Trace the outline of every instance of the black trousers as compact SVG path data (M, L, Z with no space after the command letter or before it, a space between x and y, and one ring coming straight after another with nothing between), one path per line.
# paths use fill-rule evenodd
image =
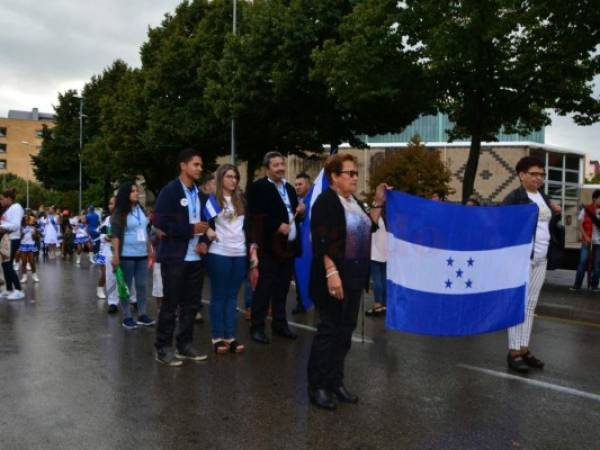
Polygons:
M259 265L259 278L256 289L253 296L251 311L252 320L251 325L251 330L264 330L266 317L269 309L269 304L271 305L273 322L272 323L272 329L282 329L287 327L286 308L286 301L290 285L294 264L294 258L280 259L264 255L260 258Z
M21 290L21 286L19 278L13 266L14 259L17 251L20 245L20 239L14 239L10 241L10 260L2 263L2 267L6 284L6 289L10 291L14 289Z
M204 276L204 267L202 261L182 262L175 263L161 263L164 295L159 312L157 326L155 347L159 349L171 347L178 315L179 325L176 335L176 345L179 350L183 350L192 343L195 311L197 299L201 292L202 281Z
M308 366L308 379L309 387L316 389L330 389L343 385L344 373L344 361L351 347L352 334L356 327L361 297L363 289L349 289L344 287L344 300L340 301L328 296L323 299L313 299L319 315L320 322L317 328L317 332L313 340Z

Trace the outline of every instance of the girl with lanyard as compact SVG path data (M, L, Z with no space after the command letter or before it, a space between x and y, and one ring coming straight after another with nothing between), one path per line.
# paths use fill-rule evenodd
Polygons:
M137 296L138 314L137 322L132 318L129 299L121 299L124 319L122 323L123 327L129 330L137 329L138 325L145 326L152 326L156 322L146 315L146 288L148 272L148 257L154 254L147 235L148 220L145 212L138 202L139 194L137 185L132 182L125 182L120 187L116 196L115 209L111 218L112 244L113 250L112 265L115 269L121 265L126 283L131 293L134 279Z

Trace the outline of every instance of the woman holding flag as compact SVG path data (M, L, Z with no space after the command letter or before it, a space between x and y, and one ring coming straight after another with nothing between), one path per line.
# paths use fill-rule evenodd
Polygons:
M215 353L222 354L229 352L240 353L244 351L244 346L236 340L236 316L237 294L249 268L255 279L258 265L256 246L251 244L248 231L249 222L246 218L246 203L239 187L240 173L235 165L225 164L219 168L216 174L216 195L210 195L206 207L206 215L209 220L210 230L206 233L211 242L208 252L207 268L211 284L210 314L212 341Z
M311 402L320 408L332 410L336 409L335 395L340 402L357 403L358 397L350 393L344 385L344 360L351 346L352 334L356 326L362 292L368 285L371 241L371 234L377 230L377 225L385 199L385 192L389 187L383 183L376 188L375 202L368 214L354 196L358 186L358 165L355 157L349 154L337 154L329 157L324 166L324 172L330 183L330 188L321 194L314 203L311 213L311 228L313 255L310 282L310 294L319 313L320 321L313 343L308 365L308 391Z

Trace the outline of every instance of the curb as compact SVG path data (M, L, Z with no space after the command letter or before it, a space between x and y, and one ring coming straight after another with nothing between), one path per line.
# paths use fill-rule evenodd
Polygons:
M600 311L588 310L559 304L546 303L537 305L536 314L558 318L595 324L600 324Z

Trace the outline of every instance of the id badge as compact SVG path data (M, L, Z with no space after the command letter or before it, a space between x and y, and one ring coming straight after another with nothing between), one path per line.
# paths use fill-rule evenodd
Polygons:
M137 231L137 241L140 242L146 242L146 230L143 228L138 228Z

